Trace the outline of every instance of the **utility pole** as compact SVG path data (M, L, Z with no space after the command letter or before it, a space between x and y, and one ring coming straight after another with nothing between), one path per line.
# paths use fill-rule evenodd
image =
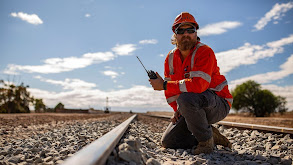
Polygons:
M105 113L109 113L110 111L110 107L108 106L109 102L108 104L109 100L109 99L110 98L106 97L106 106L104 112Z

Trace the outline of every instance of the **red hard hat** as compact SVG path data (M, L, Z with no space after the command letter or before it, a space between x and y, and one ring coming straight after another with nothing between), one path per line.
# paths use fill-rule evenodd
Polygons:
M181 13L176 17L174 22L172 26L172 31L175 32L175 30L176 26L182 23L189 23L193 24L196 28L197 30L199 27L199 26L195 19L190 13L186 12L183 12Z

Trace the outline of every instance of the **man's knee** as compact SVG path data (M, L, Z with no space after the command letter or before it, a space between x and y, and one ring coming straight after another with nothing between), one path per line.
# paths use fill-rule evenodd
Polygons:
M191 105L193 101L191 96L190 93L181 93L177 100L177 103L181 106L186 106Z
M184 113L185 110L196 109L201 109L199 108L203 106L203 98L204 96L200 93L184 93L180 94L180 95L177 100L177 103L179 107L181 114Z

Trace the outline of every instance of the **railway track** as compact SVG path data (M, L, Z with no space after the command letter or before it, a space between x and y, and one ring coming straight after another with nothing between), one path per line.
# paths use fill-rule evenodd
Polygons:
M127 129L130 123L134 120L137 115L133 115L128 119L100 138L84 148L68 159L62 164L65 165L85 165L100 164L104 164L106 161L108 157L123 135Z
M109 165L116 164L148 164L146 165L169 164L229 164L233 165L242 164L261 164L265 165L274 164L292 164L293 152L293 140L290 136L291 132L278 132L275 130L268 131L255 130L255 126L249 128L241 126L241 127L225 123L218 124L217 127L221 133L225 135L233 144L232 149L225 148L221 146L216 146L213 154L207 154L193 155L194 148L186 149L171 149L161 148L160 139L164 131L168 125L170 116L149 116L140 114L131 116L126 114L116 115L111 118L104 118L104 120L82 122L64 123L64 126L58 125L60 129L48 127L50 128L42 134L39 130L44 130L43 126L35 128L38 133L27 139L13 140L9 143L5 142L2 148L0 144L0 165L5 164L59 164L72 165L105 164ZM20 150L19 146L26 146Z
M269 147L265 148L257 147L251 150L259 151L256 155L242 150L239 152L235 149L230 150L226 148L217 148L214 154L206 155L202 154L198 156L192 154L192 149L185 150L181 149L178 150L161 148L159 143L159 138L156 139L147 133L147 130L143 135L140 132L139 121L132 121L138 116L134 115L127 120L105 135L89 145L85 147L74 155L66 160L62 165L70 165L74 164L78 165L91 164L139 164L212 164L260 164L258 163L267 164L273 164L277 163L284 164L291 164L292 162L293 140L287 135L292 135L292 129L275 127L268 127L229 122L219 122L218 125L224 126L235 127L243 129L253 129L252 134L256 138L261 138L258 131L267 131L275 133L288 133L284 138L282 135L282 138L288 139L289 145L286 149L290 149L289 153L277 155L276 152L271 152L271 155L265 155L268 157L263 156L260 151L262 149L268 149ZM157 118L158 122L163 119L169 119L170 116L139 115L142 122L146 123L145 118L149 118L150 120ZM240 131L231 130L238 135ZM239 148L239 145L233 145L234 148ZM281 139L280 135L275 136ZM182 157L188 158L185 161ZM143 128L148 129L148 125ZM125 139L120 140L121 136ZM265 135L274 135L266 133ZM275 143L277 144L281 142L280 141ZM240 139L239 134L237 137ZM280 146L280 151L282 150ZM157 156L161 154L162 156Z
M291 137L293 137L293 128L284 127L270 126L263 125L251 124L244 123L232 122L224 121L220 121L217 123L216 124L225 126L230 127L232 127L242 129L247 129L256 130L264 132L269 132L281 134L290 134ZM171 117L172 116L162 115L148 115L148 116L165 119L169 120Z

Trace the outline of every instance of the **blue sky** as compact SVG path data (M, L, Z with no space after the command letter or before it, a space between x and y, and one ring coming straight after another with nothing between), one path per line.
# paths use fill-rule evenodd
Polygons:
M62 102L66 108L88 108L103 109L106 104L106 97L109 97L109 104L113 111L134 111L138 112L153 111L172 111L166 102L162 91L153 91L148 81L148 77L135 56L139 56L147 69L153 69L163 76L163 66L164 60L169 51L175 47L169 42L172 35L171 27L176 16L181 12L186 11L193 14L200 27L198 34L202 42L210 46L215 52L221 71L226 77L229 83L229 88L234 89L237 85L249 80L254 80L261 84L263 88L271 90L274 94L286 97L288 109L293 109L293 7L293 1L257 0L238 1L233 0L221 1L212 0L204 1L180 1L166 0L158 1L152 0L148 1L136 0L123 1L75 0L44 0L40 1L34 0L17 1L13 0L0 0L0 79L17 84L22 82L30 86L29 90L35 98L42 98L48 107L55 107L58 102Z

